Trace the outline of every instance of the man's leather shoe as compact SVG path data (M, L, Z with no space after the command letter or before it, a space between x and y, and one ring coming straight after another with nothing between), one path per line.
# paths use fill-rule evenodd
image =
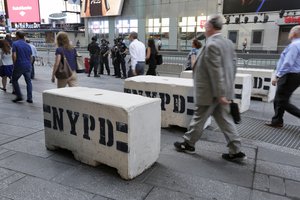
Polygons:
M270 127L277 128L282 128L283 127L283 123L275 123L277 124L273 123L265 123L265 125Z
M18 97L13 100L12 101L12 102L16 103L23 100L23 98L19 97Z

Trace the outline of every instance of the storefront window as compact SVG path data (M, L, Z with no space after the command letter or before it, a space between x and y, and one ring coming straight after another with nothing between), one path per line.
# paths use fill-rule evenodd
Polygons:
M117 20L116 23L116 28L115 32L117 36L124 38L128 36L130 32L138 32L138 20L136 19L125 19L120 20Z
M90 38L94 36L98 36L97 37L102 39L103 38L108 39L109 27L109 22L107 21L91 21L89 24L89 34Z
M157 43L160 39L162 44L161 48L164 49L169 49L169 31L170 19L168 18L152 18L154 19L149 19L147 20L146 29L146 39L151 38L153 38L156 42Z
M191 50L192 40L196 38L201 41L205 39L204 33L205 29L204 25L205 25L207 17L205 16L200 16L194 17L196 16L192 16L188 17L182 17L179 22L179 41L180 49L183 50Z

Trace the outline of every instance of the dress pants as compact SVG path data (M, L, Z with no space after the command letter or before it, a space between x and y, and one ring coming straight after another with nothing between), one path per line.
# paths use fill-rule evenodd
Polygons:
M300 112L299 108L298 108L292 104L291 104L289 100L294 91L300 86L300 73L289 73L279 78L279 79L277 83L277 88L274 101L274 106L275 114L272 118L272 124L282 124L283 122L283 116L285 111L286 111L295 116L299 118L300 118Z
M185 133L183 137L186 142L192 146L195 146L195 143L199 140L203 133L205 123L210 116L214 117L220 129L223 133L227 142L227 146L230 154L235 154L240 152L241 140L238 134L234 123L231 115L230 114L230 109L229 105L222 105L216 102L211 105L200 105L196 106L190 125L189 130Z

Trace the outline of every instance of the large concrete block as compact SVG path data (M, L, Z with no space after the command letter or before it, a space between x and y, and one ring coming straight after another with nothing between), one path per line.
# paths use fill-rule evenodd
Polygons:
M193 79L186 79L170 77L156 76L137 76L130 78L126 79L124 85L124 92L129 93L136 94L153 98L161 98L161 113L162 111L161 126L163 127L167 127L171 125L176 125L182 127L188 128L194 111L194 98ZM211 123L211 119L209 118L206 123L205 128Z
M67 88L48 90L43 93L43 104L46 147L51 150L58 148L63 148L72 151L76 159L84 163L94 166L103 163L117 169L119 174L125 179L131 179L140 174L154 163L158 158L160 150L161 113L160 108L160 99L154 99L105 90L77 87Z
M251 96L252 83L251 78L251 74L242 74L238 73L236 74L235 85L235 99L234 101L239 104L240 112L244 112L248 110L250 106ZM192 79L193 77L193 71L191 70L187 71L183 71L180 76L182 78L188 78Z
M239 108L241 113L245 112L245 111L249 110L250 106L251 98L252 80L251 82L252 76L249 74L241 74L237 73L236 75L235 82L235 99L234 101L239 104Z
M275 77L275 72L274 70L266 69L240 68L239 67L237 71L238 73L247 74L251 74L252 76L252 86L251 97L267 102L273 101L275 96L276 91L276 87L271 84L272 79Z

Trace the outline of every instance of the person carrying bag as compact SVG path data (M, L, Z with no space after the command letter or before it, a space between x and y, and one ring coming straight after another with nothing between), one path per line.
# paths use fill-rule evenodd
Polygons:
M67 33L63 32L59 32L56 39L58 48L56 50L56 54L55 52L56 57L54 66L53 68L51 81L54 82L56 77L57 81L57 87L60 88L65 87L68 85L69 87L73 87L78 86L76 68L77 70L77 61L76 57L77 53L76 49L72 46L71 47L70 42Z

